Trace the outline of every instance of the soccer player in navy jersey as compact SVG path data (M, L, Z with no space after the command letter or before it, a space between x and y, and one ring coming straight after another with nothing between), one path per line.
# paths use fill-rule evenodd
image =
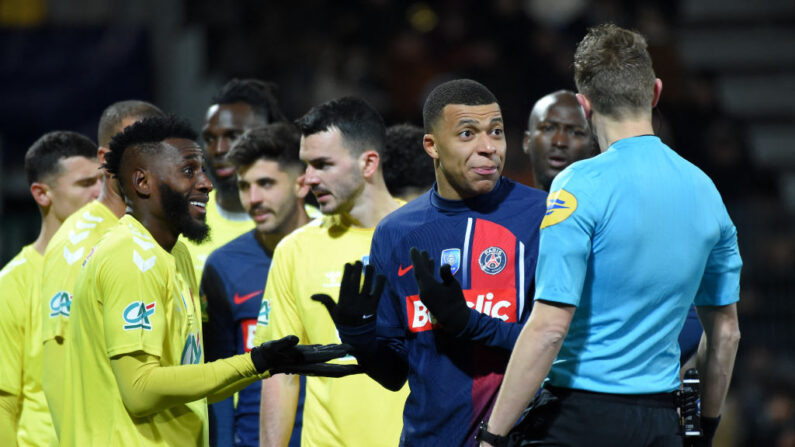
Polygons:
M201 281L202 293L206 299L208 320L204 327L206 356L209 361L251 351L261 302L274 248L285 235L309 221L303 203L309 189L298 181L305 168L298 156L300 133L292 123L280 122L246 131L234 145L225 159L236 168L240 202L255 224L255 229L247 232L215 250L208 258ZM217 445L257 446L259 438L259 416L261 385L258 381L239 391L236 406L230 398L211 406L211 437ZM293 433L300 433L300 407ZM298 445L300 436L292 436L294 445Z
M436 182L432 188L383 219L376 229L365 274L364 291L359 293L361 263L346 266L337 305L325 294L312 297L324 303L338 327L341 338L355 347L354 354L370 376L388 389L397 390L408 380L410 393L403 412L404 426L400 445L425 446L452 446L472 444L479 421L490 413L511 350L530 311L533 275L536 263L539 226L545 211L545 193L501 177L507 151L501 109L494 95L484 86L472 80L461 79L443 83L431 92L423 107L424 128L423 147L434 163ZM442 283L438 283L433 259L441 266Z

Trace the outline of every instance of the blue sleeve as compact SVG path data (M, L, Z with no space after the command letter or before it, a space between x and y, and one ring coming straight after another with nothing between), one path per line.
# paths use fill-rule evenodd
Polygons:
M201 292L206 299L208 320L203 326L205 353L205 360L208 362L223 358L229 357L235 354L235 336L233 319L228 297L225 296L223 283L211 257L205 265L202 277ZM209 424L211 445L218 446L232 446L234 438L234 405L231 397L209 406Z
M512 350L517 339L523 327L523 323L507 323L499 319L471 310L469 321L466 326L458 336L465 338L477 343L481 343L487 346L503 348L507 350Z
M721 201L721 207L720 211L722 221L720 238L709 254L700 286L695 298L695 306L721 306L731 304L739 300L739 284L742 261L738 249L736 229L729 217Z
M376 323L353 327L339 327L338 330L342 341L352 345L359 364L363 366L369 376L386 388L395 391L399 390L405 383L408 377L408 366L404 331L401 326L399 309L395 308L400 299L392 290L389 269L384 269L383 256L379 249L378 239L379 233L377 229L372 242L369 260L374 267L377 274L386 275L387 281L379 302Z
M599 216L600 202L588 193L595 190L583 175L577 176L571 168L567 168L553 180L547 204L547 212L541 224L538 261L535 278L536 282L535 299L578 306L582 293L592 245L592 239Z

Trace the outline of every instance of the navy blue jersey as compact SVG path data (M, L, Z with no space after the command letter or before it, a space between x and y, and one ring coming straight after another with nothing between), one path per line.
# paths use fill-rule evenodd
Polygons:
M374 234L369 260L377 272L386 276L387 284L379 304L376 328L378 360L367 366L369 375L384 384L382 376L396 373L375 371L380 367L392 369L395 361L405 363L403 382L408 378L410 391L404 410L404 426L401 443L405 445L462 445L474 443L473 437L480 420L490 413L513 346L529 314L532 297L532 281L536 266L540 223L546 210L546 193L502 178L492 192L464 201L446 200L432 190L400 208L381 221ZM441 331L419 298L409 253L411 246L427 250L438 265L449 263L472 311L467 327L455 337ZM392 361L383 361L385 351L391 353Z
M264 289L271 263L271 257L255 238L255 231L250 231L234 239L211 253L206 262L201 282L202 296L206 304L206 321L203 328L206 361L211 361L250 351L253 346L254 334ZM258 446L259 432L259 417L261 382L258 381L239 391L236 406L230 398L210 406L210 425L213 444L219 446ZM290 447L299 445L303 399L303 379L301 395Z

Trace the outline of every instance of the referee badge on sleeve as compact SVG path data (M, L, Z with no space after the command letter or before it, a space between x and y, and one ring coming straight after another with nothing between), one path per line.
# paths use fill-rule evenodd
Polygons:
M561 190L550 192L547 199L547 210L540 226L541 229L557 224L567 219L577 209L577 198L566 190Z

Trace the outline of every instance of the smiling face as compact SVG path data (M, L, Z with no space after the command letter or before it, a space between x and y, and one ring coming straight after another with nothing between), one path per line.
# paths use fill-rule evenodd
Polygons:
M537 102L531 114L523 143L523 149L530 157L537 186L548 191L552 181L557 174L574 162L591 157L594 153L594 146L588 123L583 112L574 95L570 93L560 93L546 96Z
M286 233L293 225L298 207L298 200L296 194L297 178L301 173L299 168L282 168L277 161L259 159L251 165L238 169L238 188L241 202L244 208L255 222L257 231L263 234Z
M365 183L358 158L353 157L350 150L346 147L344 139L339 129L333 127L329 130L315 133L301 138L299 157L307 164L304 179L304 183L310 187L317 200L320 210L324 214L335 214L350 211L361 193L364 189Z
M205 120L205 124L202 130L202 137L206 145L207 167L215 185L221 192L235 192L236 188L235 171L231 163L227 162L224 158L234 144L245 131L258 126L267 124L267 122L257 115L248 104L241 102L229 104L214 104L208 109Z
M442 197L454 200L461 200L490 192L495 186L501 175L505 160L506 146L503 123L500 107L496 102L491 104L472 106L453 104L446 105L438 121L433 127L433 132L426 135L423 143L426 151L435 160L438 191Z
M155 177L156 187L153 192L153 205L160 208L155 214L161 216L173 235L183 234L189 239L196 242L204 241L209 233L209 228L205 222L206 206L212 186L203 169L203 154L201 148L193 141L185 139L167 139L162 146L164 150L153 161L153 166L149 166Z

